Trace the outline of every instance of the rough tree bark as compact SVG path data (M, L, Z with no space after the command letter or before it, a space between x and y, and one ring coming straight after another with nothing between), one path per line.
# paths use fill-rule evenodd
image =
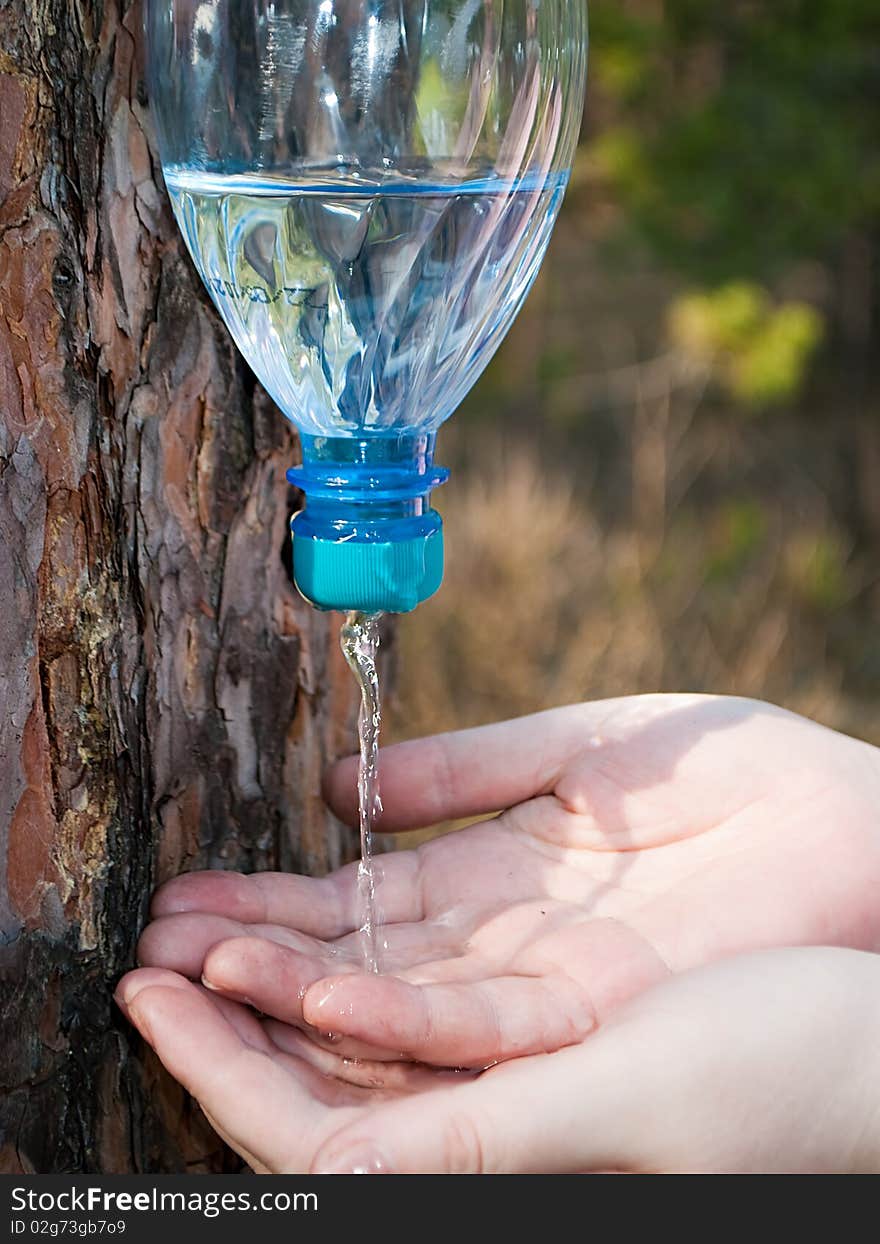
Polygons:
M111 1004L112 986L131 961L152 885L178 872L202 866L320 870L338 864L348 844L320 804L320 774L327 757L351 742L353 692L337 651L335 621L310 612L293 593L282 559L291 500L282 474L296 454L284 421L250 380L208 303L184 253L158 181L141 71L141 6L115 0L0 0L0 1094L0 1170L113 1172L227 1169L232 1161L194 1107L136 1041Z

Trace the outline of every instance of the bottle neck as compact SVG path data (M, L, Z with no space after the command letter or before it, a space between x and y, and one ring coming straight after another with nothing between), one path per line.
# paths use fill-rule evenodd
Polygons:
M449 473L433 464L435 436L431 434L346 438L302 437L303 465L288 472L288 480L306 494L306 506L292 521L294 582L304 598L319 608L370 613L409 613L438 590L443 579L444 545L441 516L431 508L431 491L445 482Z
M297 519L297 531L322 540L365 539L392 541L411 538L424 524L432 525L438 520L431 507L431 492L448 480L449 471L434 466L435 433L400 435L375 435L345 438L301 436L303 464L288 473L288 480L306 494L306 509Z

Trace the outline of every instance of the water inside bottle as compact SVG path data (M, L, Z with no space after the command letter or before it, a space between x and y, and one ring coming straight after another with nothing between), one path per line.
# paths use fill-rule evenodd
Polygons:
M180 227L203 280L244 356L283 411L308 434L325 435L413 428L435 429L455 410L491 358L513 320L541 265L568 179L566 174L506 181L493 176L462 183L432 184L416 179L372 184L334 172L305 182L264 175L220 175L170 166L164 173Z

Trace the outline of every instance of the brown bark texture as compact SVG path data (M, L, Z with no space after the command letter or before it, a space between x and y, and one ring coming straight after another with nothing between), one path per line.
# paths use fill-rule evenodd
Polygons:
M161 185L143 83L140 5L118 0L0 0L0 1172L155 1172L235 1169L234 1163L190 1100L135 1038L110 1001L114 983L132 963L151 888L177 872L205 866L321 872L340 863L350 844L320 802L320 776L327 759L352 742L353 690L337 649L337 620L314 613L296 597L283 562L292 498L283 477L296 449L283 418L253 383L206 298L178 237Z

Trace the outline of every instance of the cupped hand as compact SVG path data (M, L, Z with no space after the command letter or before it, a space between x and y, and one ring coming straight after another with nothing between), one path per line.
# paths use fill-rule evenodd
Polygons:
M192 874L175 879L158 892L140 950L141 963L182 973L307 1033L339 1054L473 1068L575 1044L626 1000L668 976L746 950L775 946L828 945L867 949L880 948L880 830L880 752L766 704L725 698L652 696L571 707L516 721L388 748L380 760L387 833L508 809L494 820L378 861L378 897L385 919L382 976L361 971L356 872L350 867L322 880L276 875ZM330 773L328 801L346 820L356 821L355 762L346 760Z
M171 1072L195 1095L214 1127L256 1170L293 1173L560 1173L604 1171L646 1172L877 1172L880 1164L880 957L834 949L793 949L739 957L670 979L622 1007L603 1030L569 1049L508 1062L476 1077L388 1066L394 1087L356 1088L327 1077L324 1052L283 1024L257 1020L250 1011L170 973L144 968L125 977L118 991L120 1003Z

